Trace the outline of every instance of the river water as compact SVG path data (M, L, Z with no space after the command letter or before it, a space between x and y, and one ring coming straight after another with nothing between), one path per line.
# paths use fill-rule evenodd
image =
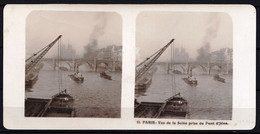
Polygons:
M154 73L151 86L145 90L138 90L134 92L138 102L163 102L174 94L180 92L181 96L187 100L188 102L189 111L188 118L194 119L228 120L232 120L232 75L226 75L220 76L226 79L226 83L222 83L218 81L214 80L213 75L208 75L202 74L201 70L194 70L193 73L198 81L198 85L195 87L190 86L181 79L188 76L180 73L175 75L176 90L172 90L172 79L171 74L167 74L165 67L157 66L157 71Z
M74 100L74 106L76 113L76 117L92 117L115 118L120 118L121 104L121 73L108 73L112 76L112 80L108 80L100 77L98 72L94 72L90 71L87 66L80 66L79 70L82 74L84 78L84 83L77 83L71 79L68 75L73 73L73 71L62 71L62 90L67 89L67 92L73 96ZM25 91L25 98L50 98L55 94L59 93L58 82L58 76L57 71L53 70L52 68L45 64L43 68L39 71L39 79L30 91Z

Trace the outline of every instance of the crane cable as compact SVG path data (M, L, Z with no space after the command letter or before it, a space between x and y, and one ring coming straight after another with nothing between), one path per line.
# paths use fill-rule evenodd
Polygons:
M174 73L173 70L173 45L171 45L171 66L170 64L171 68L171 72L170 71L171 75L171 82L172 94L173 96L173 89L174 91L173 83L174 85L173 80L173 74L171 73Z
M60 90L62 90L62 70L60 70ZM60 49L60 60L61 60L61 47L62 43L61 45L61 39L59 39ZM59 67L59 69L60 69L60 68ZM61 61L60 61L60 62L61 62Z

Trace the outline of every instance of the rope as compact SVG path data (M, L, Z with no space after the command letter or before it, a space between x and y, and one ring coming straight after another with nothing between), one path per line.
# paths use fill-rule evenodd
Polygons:
M59 93L61 89L60 82L60 44L58 40L58 87L59 85L58 89L59 87Z
M174 76L173 74L174 78L174 87L175 91L174 89L175 92L175 96L176 94L176 89L177 91L175 80L175 65L173 65L174 69ZM173 51L172 49L173 53L173 63L175 63L175 58L174 45L173 47Z
M171 83L172 91L172 97L174 95L173 92L173 73L172 75L173 71L172 68L173 70L173 62L172 64L173 60L172 62L173 58L173 45L171 45L171 66L170 64L171 68L171 71L170 69L171 72L170 71L171 74L171 81L172 85Z
M60 70L60 90L62 90L62 70ZM60 60L61 58L61 47L62 43L61 45L61 39L59 40L60 48Z

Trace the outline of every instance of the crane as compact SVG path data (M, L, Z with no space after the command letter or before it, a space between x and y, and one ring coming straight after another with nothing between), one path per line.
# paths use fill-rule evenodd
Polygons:
M136 81L139 81L142 77L151 67L161 55L169 46L169 45L173 43L174 39L172 39L169 43L159 50L145 60L136 66L136 71L135 80L137 85L138 82Z
M27 75L39 62L45 55L53 46L61 37L63 35L59 35L55 40L45 47L36 53L32 55L32 56L27 59L26 58L26 62L30 61L27 65L26 63L25 72ZM35 59L31 60L33 57L34 57L37 56Z

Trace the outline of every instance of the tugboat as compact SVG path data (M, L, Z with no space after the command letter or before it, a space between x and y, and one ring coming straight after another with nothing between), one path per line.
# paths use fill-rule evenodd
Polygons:
M225 83L225 79L220 77L220 76L221 75L218 74L214 75L214 80L216 80L220 82Z
M190 75L186 78L182 78L185 82L191 86L197 86L198 82L194 76L192 76L192 69Z
M106 74L106 72L104 71L100 73L100 77L110 80L112 80L111 76Z
M69 75L70 78L77 82L83 82L84 80L84 78L80 72L79 74L78 67L79 66L74 67L76 68L76 72L73 74Z

